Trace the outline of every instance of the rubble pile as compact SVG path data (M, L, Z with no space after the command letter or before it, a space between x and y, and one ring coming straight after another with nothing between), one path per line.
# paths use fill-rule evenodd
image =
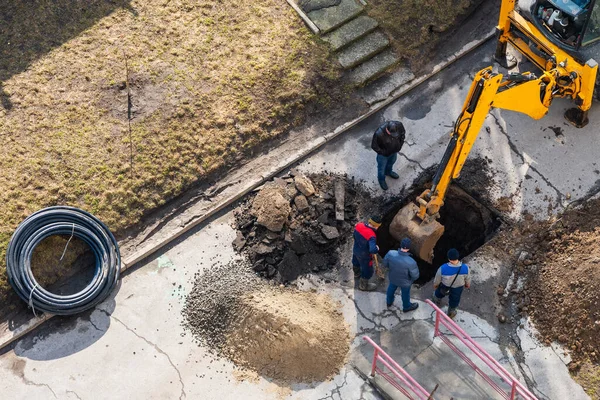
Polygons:
M344 176L332 175L316 175L309 177L292 170L289 175L274 180L265 184L254 197L249 199L234 211L238 233L233 245L236 250L247 255L254 271L263 277L285 283L293 281L300 275L322 271L334 268L338 263L337 248L352 236L353 228L357 220L357 211L362 198L369 198L357 194L360 189L353 181L347 181Z
M184 319L182 324L186 330L190 331L199 344L218 354L222 352L225 343L224 338L226 334L242 312L243 306L242 297L247 293L252 291L261 286L261 281L243 261L233 261L224 265L217 264L203 272L195 274L193 288L187 296L182 312Z

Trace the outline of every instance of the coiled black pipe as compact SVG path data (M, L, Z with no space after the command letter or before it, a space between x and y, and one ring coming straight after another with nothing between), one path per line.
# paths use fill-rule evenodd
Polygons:
M25 219L17 228L10 240L6 255L7 274L9 282L19 296L33 308L34 312L41 311L57 315L72 315L89 309L106 299L115 286L119 278L121 259L117 241L105 224L88 212L73 207L56 206L39 210ZM95 273L90 283L78 293L63 296L49 292L38 284L31 270L31 257L36 246L46 238L53 235L72 235L84 241L91 249L95 257Z

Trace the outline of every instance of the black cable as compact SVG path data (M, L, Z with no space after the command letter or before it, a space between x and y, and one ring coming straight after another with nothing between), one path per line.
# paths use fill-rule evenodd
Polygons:
M38 310L57 315L71 315L87 310L102 302L111 293L119 278L121 259L117 241L106 225L89 213L73 207L57 206L40 210L26 218L17 228L10 240L6 255L7 274L9 282L19 296L33 308L34 312ZM39 285L31 271L31 258L35 247L48 237L55 235L72 235L84 241L91 249L95 258L95 273L89 284L79 292L66 296L51 293Z

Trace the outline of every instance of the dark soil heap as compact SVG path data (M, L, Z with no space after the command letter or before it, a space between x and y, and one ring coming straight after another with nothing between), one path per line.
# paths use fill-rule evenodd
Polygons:
M294 281L300 275L332 269L338 262L337 249L352 237L353 229L357 219L357 213L363 199L369 199L360 186L342 176L332 175L314 175L309 178L297 173L293 172L285 178L277 178L272 182L267 183L256 196L250 198L235 211L238 236L233 244L237 250L247 255L252 264L253 270L263 277L283 283ZM336 220L336 197L341 197L340 188L344 196L343 221ZM337 196L335 191L336 182L338 186Z
M535 222L530 218L513 229L504 233L503 241L508 249L524 249L516 254L515 277L526 277L526 282L522 290L517 288L511 289L517 300L517 311L532 317L542 339L547 345L556 340L570 350L574 361L570 366L571 370L577 368L581 361L588 360L596 364L600 361L600 279L600 200L587 201L581 208L565 211L556 221Z

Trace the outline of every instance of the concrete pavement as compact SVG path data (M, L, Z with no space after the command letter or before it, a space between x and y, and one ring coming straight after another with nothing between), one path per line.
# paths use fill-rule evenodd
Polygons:
M231 227L232 215L227 211L202 226L152 260L127 273L114 296L92 311L76 318L56 318L0 355L0 393L7 393L14 399L34 398L85 399L126 398L137 399L194 398L211 399L320 399L377 399L378 395L349 364L332 381L307 385L280 386L263 377L241 380L242 374L228 361L212 359L207 349L199 347L182 329L180 311L193 274L210 267L216 262L227 262L237 257L230 245L236 234ZM510 218L527 211L541 219L558 210L570 200L592 193L596 187L594 148L596 133L592 125L580 130L564 125L561 113L568 103L556 101L548 117L538 122L515 113L496 111L488 118L474 149L474 155L487 156L494 174L491 195L492 200L512 196L514 207L505 214ZM426 168L438 162L445 147L449 130L460 109L470 82L464 71L474 71L491 63L493 44L482 48L435 79L387 108L301 163L299 169L309 172L322 171L344 173L361 180L375 193L380 193L375 177L375 156L369 148L371 133L384 119L402 119L407 129L407 142L399 159L400 180L391 182L389 196L396 195ZM489 288L506 280L507 267L481 250L467 259L474 271L473 293L465 297L458 319L460 326L466 329L516 376L521 377L541 399L586 398L581 387L570 379L565 362L554 348L545 348L535 341L532 329L526 322L511 336L504 337L492 308L478 308L489 296ZM431 336L431 312L423 304L415 314L404 314L395 309L386 312L383 292L365 293L354 291L349 268L343 268L330 284L310 277L300 281L300 286L328 292L341 302L344 316L355 336L353 355L360 351L360 336L366 333L393 350L401 347L392 329L418 332L424 347ZM443 344L432 341L418 359L399 359L425 380L432 357L443 352ZM440 378L445 386L440 398L465 392L463 379ZM421 289L412 291L416 299L430 297L431 288L426 285ZM450 369L463 372L460 359L447 357ZM491 389L478 384L472 393L493 396ZM590 114L591 121L597 121L600 116L595 106ZM403 347L415 351L414 342ZM556 126L563 131L557 137ZM341 252L349 255L349 247Z

